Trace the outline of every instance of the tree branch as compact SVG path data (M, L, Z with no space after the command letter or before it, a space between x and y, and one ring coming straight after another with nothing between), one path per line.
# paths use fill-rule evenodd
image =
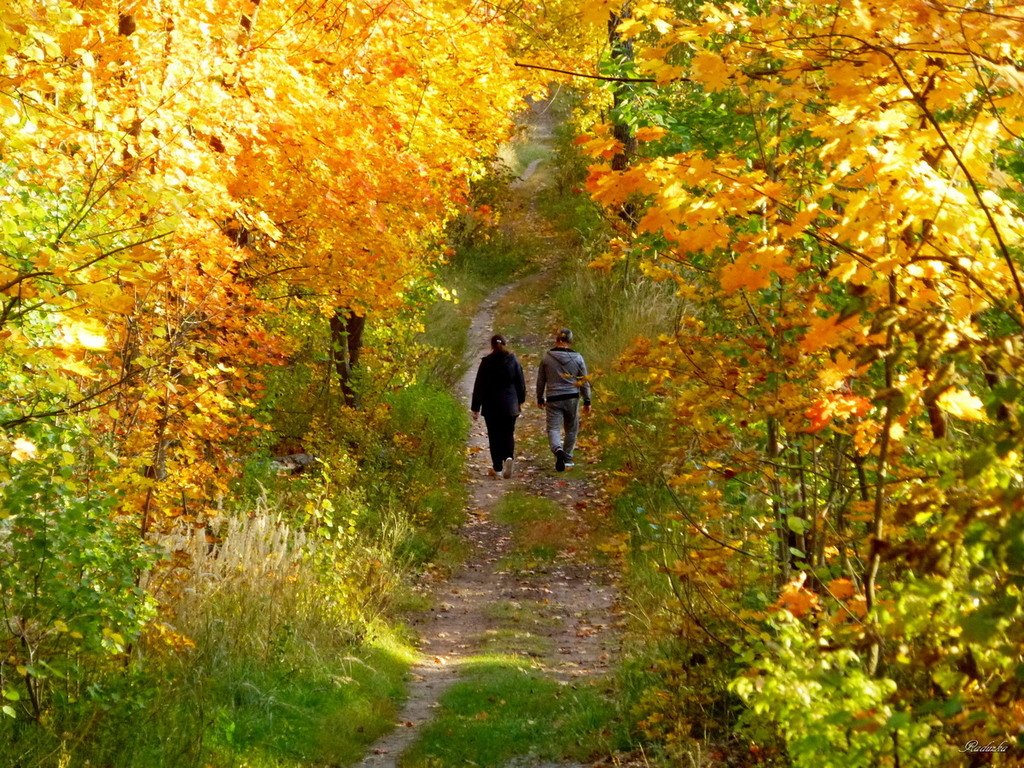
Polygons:
M604 81L615 82L640 83L653 83L657 82L654 78L636 78L596 75L577 72L544 66L524 63L520 62L515 62L515 66L525 68L541 70L573 76Z

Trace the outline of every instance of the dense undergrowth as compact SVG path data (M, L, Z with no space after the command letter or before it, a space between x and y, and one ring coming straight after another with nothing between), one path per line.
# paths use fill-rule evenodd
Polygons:
M317 460L303 474L280 476L266 453L250 457L219 518L200 527L182 525L145 546L156 566L138 589L143 634L129 640L126 629L105 631L110 662L98 667L89 655L61 654L58 636L46 648L47 666L35 671L41 718L19 717L0 719L0 763L25 768L54 765L161 766L218 765L289 766L356 760L367 744L391 727L407 670L414 658L408 639L393 622L393 610L408 588L410 574L444 561L449 529L458 521L464 498L460 482L467 417L452 395L421 372L410 373L405 387L385 387L356 410L333 402L308 424L300 446ZM54 551L39 551L34 562L45 586L62 578L54 541ZM130 575L139 563L104 560L110 582L120 572L124 590L135 591ZM6 702L17 714L25 699L12 687ZM289 411L317 413L297 399L289 399ZM99 557L98 544L87 544L82 557ZM98 524L83 522L82 545ZM79 631L70 621L59 629L73 638ZM274 428L279 436L296 427L282 422ZM62 595L41 591L39 599L56 600ZM270 421L294 416L268 413Z

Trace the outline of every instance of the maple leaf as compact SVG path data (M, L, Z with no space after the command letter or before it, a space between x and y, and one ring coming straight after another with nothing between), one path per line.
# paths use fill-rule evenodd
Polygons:
M704 50L695 55L691 64L691 75L692 79L704 85L707 90L712 91L722 90L730 86L729 78L732 72L721 56L716 53Z
M806 574L802 572L798 576L784 586L775 605L776 608L786 610L798 618L808 614L820 605L819 597L813 592L805 588Z
M780 223L777 227L778 236L783 239L791 239L802 235L808 226L820 213L816 204L811 204L797 213L788 223Z
M634 134L635 138L639 141L655 141L667 135L667 130L659 126L646 126L637 129Z
M830 594L835 598L839 600L846 600L852 597L857 593L852 581L848 578L839 578L833 580L828 583L827 588Z
M851 376L865 372L869 366L858 366L855 360L845 352L839 352L835 357L834 361L820 370L817 375L819 382L824 390L830 391L847 385Z
M969 421L984 421L988 418L985 413L983 400L963 389L950 389L940 394L935 403L944 411L955 417Z
M808 409L805 415L809 422L808 432L816 432L830 425L836 419L860 418L870 412L872 405L869 399L861 396L839 392L827 394L817 399Z
M581 146L584 152L593 157L598 158L610 159L622 152L622 145L620 141L610 136L599 136L592 139L585 141Z
M637 227L638 231L643 232L663 232L668 238L676 235L678 231L678 221L673 213L661 207L652 207L644 216L639 223Z
M621 35L623 38L630 39L639 35L645 30L646 26L642 21L632 18L628 18L620 22L616 29L617 33Z
M581 10L581 19L588 24L601 26L607 24L611 14L621 9L621 0L585 0Z
M759 290L768 286L771 281L771 273L766 270L757 268L753 259L748 255L740 257L733 263L722 268L719 274L719 279L722 290L728 293L733 293L741 289L752 290Z
M855 327L857 323L857 317L842 319L837 315L830 315L825 317L816 316L811 321L807 331L800 341L800 349L808 354L836 345L844 334Z

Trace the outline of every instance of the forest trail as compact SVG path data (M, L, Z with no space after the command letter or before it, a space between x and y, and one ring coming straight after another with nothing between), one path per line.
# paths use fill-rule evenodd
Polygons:
M509 342L523 363L528 397L516 429L517 451L513 479L490 478L485 421L473 421L467 447L468 517L459 534L467 550L464 563L451 579L436 588L434 609L410 618L419 637L420 662L413 669L407 699L393 731L373 744L361 765L365 768L390 768L408 764L401 757L435 718L442 697L480 654L499 653L523 658L533 672L569 691L599 679L609 671L616 644L613 628L616 594L608 571L587 561L588 512L595 504L597 488L586 473L587 424L583 422L577 468L556 474L544 434L544 413L535 402L536 364L549 341L546 327ZM489 351L489 337L500 330L495 325L522 310L522 293L551 278L549 268L492 292L480 306L471 323L467 347L467 371L458 389L467 409L479 358ZM512 187L512 199L502 227L552 241L559 236L536 214L535 197L545 179L541 160L532 160ZM505 764L512 768L583 768L581 763L549 762L531 755L531 744L521 744L521 754ZM528 127L530 142L543 145L551 139L551 127L543 110L533 109ZM518 519L517 504L542 505L548 514ZM555 258L558 250L551 246L544 258Z

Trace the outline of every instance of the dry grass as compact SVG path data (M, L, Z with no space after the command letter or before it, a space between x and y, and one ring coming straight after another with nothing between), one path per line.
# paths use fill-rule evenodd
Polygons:
M160 543L170 555L169 568L158 569L150 587L167 612L166 620L174 632L191 639L205 653L237 657L241 655L266 659L273 655L315 653L344 646L359 636L370 622L388 590L386 558L353 540L346 543L309 535L259 503L250 515L224 518L204 528L185 528L162 538Z
M583 267L564 280L555 303L578 331L580 346L587 355L588 365L592 368L608 369L638 336L656 337L660 333L671 333L675 326L680 312L680 303L669 284L655 282L641 276L625 283L621 277Z

